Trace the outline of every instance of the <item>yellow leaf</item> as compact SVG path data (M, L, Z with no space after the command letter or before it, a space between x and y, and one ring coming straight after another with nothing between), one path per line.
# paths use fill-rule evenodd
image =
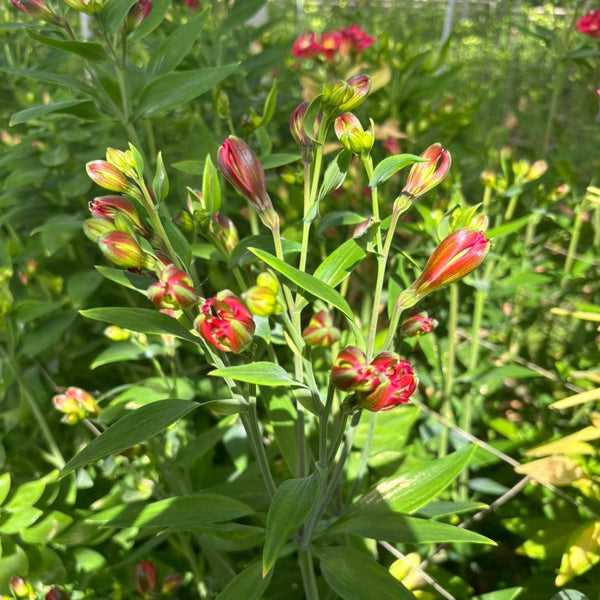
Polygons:
M560 587L564 585L574 577L585 572L600 561L600 522L591 522L580 527L569 537L567 551L563 554L558 574L555 580L555 585Z
M589 426L575 433L552 442L527 450L524 455L531 457L540 457L555 454L564 454L568 455L581 454L592 454L596 451L592 445L584 442L600 438L600 428L593 426Z
M536 480L542 482L558 486L570 485L574 481L580 479L584 474L580 466L574 461L564 456L556 455L539 459L516 467L515 471L520 474L529 475Z
M577 310L571 311L567 309L557 307L551 309L549 313L561 316L568 316L580 319L592 321L596 322L600 322L600 313L598 313L587 311L583 311Z
M587 402L600 399L600 388L595 388L597 389L590 390L570 396L555 402L549 405L549 408L554 409L563 409Z

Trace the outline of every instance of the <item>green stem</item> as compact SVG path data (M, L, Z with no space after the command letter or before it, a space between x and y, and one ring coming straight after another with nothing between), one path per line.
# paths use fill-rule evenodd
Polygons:
M454 380L456 353L456 343L457 321L459 296L458 291L458 286L455 284L450 284L450 297L448 327L448 346L446 356L446 368L444 374L443 407L442 411L445 418L449 421L453 421L452 407L451 405ZM446 455L448 451L448 440L449 430L445 427L441 432L438 456L442 457Z
M319 420L319 462L324 465L327 464L327 445L329 417L331 413L335 389L330 380L328 387L326 402L322 413Z
M583 223L583 219L584 211L581 203L575 207L575 220L572 229L564 267L564 271L566 275L571 275L571 271L574 263Z
M364 473L366 470L373 440L374 439L377 416L377 412L371 412L369 415L369 423L368 430L364 445L361 454L360 462L349 494L344 508L349 508L357 491Z
M313 562L312 555L310 551L306 549L299 550L298 558L303 584L305 596L306 600L319 600L319 595Z

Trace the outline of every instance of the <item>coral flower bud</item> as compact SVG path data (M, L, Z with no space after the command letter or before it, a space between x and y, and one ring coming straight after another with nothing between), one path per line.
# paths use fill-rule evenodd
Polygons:
M132 236L125 232L118 231L114 231L100 237L97 242L100 249L105 256L112 262L118 266L125 268L141 268L147 265L148 260L145 253Z
M45 600L71 600L71 595L61 588L57 586L52 586L49 592L45 596Z
M330 374L333 385L339 389L345 391L372 391L377 383L376 375L372 366L367 363L365 354L359 349L353 346L349 346L340 352L335 361Z
M144 21L151 11L152 7L152 3L151 0L138 0L131 8L129 11L125 21L125 27L128 32L131 31L137 27Z
M131 183L115 165L103 160L94 160L86 164L86 170L90 178L101 187L109 190L123 193L130 192L133 187Z
M49 8L43 0L12 0L12 3L15 8L26 15L49 22L60 23L60 17Z
M480 231L470 228L464 228L454 232L442 241L432 254L421 274L409 288L420 298L437 289L463 278L472 271L483 261L489 250L491 243Z
M18 598L24 598L31 599L35 598L35 592L31 583L27 580L19 576L12 576L9 580L9 584L14 594Z
M357 117L351 113L346 112L336 118L334 125L335 133L343 147L353 153L359 156L368 154L373 146L374 136L372 131L365 131Z
M84 221L83 228L84 233L89 240L95 243L103 236L109 233L117 230L114 224L110 221L103 218L92 218Z
M379 354L371 363L378 377L378 384L371 392L356 394L354 399L359 407L374 412L390 410L399 404L404 404L408 402L417 385L417 381L409 362L390 352L385 352Z
M530 182L540 178L546 171L548 167L546 161L542 160L538 160L533 163L527 172L525 176L526 181Z
M140 216L132 202L120 196L112 195L98 197L88 203L88 207L93 216L99 218L107 220L114 223L118 215L125 216L134 228L135 232L141 235L147 235L148 231Z
M249 310L238 297L228 290L223 290L213 297L206 299L201 308L200 313L194 322L194 327L207 342L219 350L227 352L240 353L251 344L255 329L255 324Z
M135 566L135 582L138 593L144 598L151 598L155 597L156 584L157 580L156 569L151 561L140 561Z
M189 276L183 271L173 264L169 264L160 272L159 281L149 286L147 293L148 297L157 307L174 309L186 308L198 302L198 295Z
M290 121L290 131L293 138L301 149L304 158L307 159L314 146L314 142L307 134L305 128L305 120L306 112L310 104L308 101L304 101L296 107L291 116ZM321 120L321 115L318 115L313 124L313 129L312 134L316 137Z
M406 184L402 192L414 199L418 198L438 185L447 175L451 166L451 158L449 152L443 149L441 145L437 143L428 147L420 156L428 160L427 161L413 164L409 173Z
M307 345L312 346L320 346L324 347L329 346L340 340L340 333L339 329L335 327L332 314L327 311L323 310L314 314L311 318L308 325L303 331L302 336Z
M257 285L250 288L243 294L243 298L251 312L255 315L265 317L274 314L280 314L282 310L278 300L279 283L274 275L268 272L262 272L257 278Z
M217 156L217 163L224 176L239 193L246 198L256 211L265 225L272 227L278 219L267 191L264 170L258 158L246 143L241 139L235 136L230 136L219 149Z
M81 388L73 387L68 387L63 394L56 395L52 398L53 404L56 409L64 414L62 421L71 425L76 423L82 419L99 414L100 409L94 398L87 392Z
M419 337L430 333L434 330L438 323L435 319L428 316L427 312L421 311L408 316L401 323L400 328L403 335L407 337Z

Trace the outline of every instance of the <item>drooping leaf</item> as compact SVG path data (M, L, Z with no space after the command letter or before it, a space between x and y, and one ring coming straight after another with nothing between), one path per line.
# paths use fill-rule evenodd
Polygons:
M195 494L168 498L149 503L145 502L118 505L89 516L86 520L112 527L135 527L157 529L168 529L176 531L192 531L207 524L228 521L247 516L254 513L254 509L241 501L224 495L206 492L201 492Z
M109 59L102 45L98 43L92 42L69 41L43 36L27 28L26 30L27 35L35 41L43 44L52 47L74 54L92 62L103 62Z
M140 94L139 101L134 113L136 119L166 112L182 105L207 92L235 71L240 63L234 63L212 68L174 72L152 80L143 88Z
M267 170L280 167L290 163L295 162L301 159L301 155L292 154L281 153L277 154L270 154L267 156L259 158L264 170Z
M586 572L600 561L600 522L596 521L592 521L584 524L577 528L569 537L567 541L567 548L562 557L558 574L555 580L556 587L562 587L573 578Z
M563 590L554 595L550 600L590 600L586 595L579 591L571 589Z
M79 100L73 100L57 102L35 106L22 110L12 115L9 124L11 126L29 122L40 118L46 115L58 112L64 112L75 107L83 107L84 104L89 109L93 108L93 104L90 100L84 99Z
M244 382L271 387L283 386L306 387L303 383L296 381L290 377L283 367L270 362L254 362L256 363L245 364L219 368L209 372L210 376L222 377Z
M95 438L66 464L61 471L62 476L85 465L124 450L141 443L163 431L163 430L200 406L198 403L189 400L169 399L144 406L126 415Z
M287 479L278 487L272 499L267 516L265 542L263 552L263 576L271 570L277 559L281 550L293 533L300 528L308 516L321 488L321 483L325 474L316 469L309 477Z
M260 10L263 5L265 4L266 0L246 0L242 3L238 3L232 6L225 21L222 26L222 32L227 32L241 24L245 23Z
M245 600L259 600L269 585L273 572L271 570L263 579L261 561L256 561L247 567L233 578L217 596L215 600L239 600L243 598Z
M352 271L356 265L366 257L366 251L353 239L349 239L340 246L331 252L323 262L318 266L313 275L317 278L333 287L335 287L345 279Z
M256 236L249 236L240 241L236 246L230 256L229 263L231 267L243 266L252 262L256 262L257 258L249 248L257 248L268 252L273 255L275 251L272 235L258 235ZM284 238L282 242L284 256L288 256L301 253L301 244L292 240L288 240Z
M95 268L99 273L107 279L128 288L139 292L145 295L148 287L156 280L147 275L134 273L121 269L96 265Z
M96 308L79 311L81 315L87 318L104 322L142 333L149 334L169 334L192 342L197 343L198 339L193 335L180 323L174 318L154 310L141 308L113 307Z
M409 591L382 566L373 560L371 556L354 548L343 546L333 546L315 550L315 555L319 558L322 575L330 587L344 600L363 600L370 598L381 600L415 600L415 596Z
M401 154L384 158L374 169L369 182L369 187L374 188L384 182L400 170L415 163L422 162L427 162L427 159L411 154Z

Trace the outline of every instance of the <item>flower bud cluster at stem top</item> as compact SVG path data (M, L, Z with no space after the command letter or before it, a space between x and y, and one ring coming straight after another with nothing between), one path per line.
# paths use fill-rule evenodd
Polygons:
M359 349L353 346L349 346L340 352L334 363L331 372L331 379L334 386L343 391L354 392L344 404L350 411L362 408L374 412L389 410L400 404L406 404L417 385L417 380L409 362L400 358L397 354L390 352L382 352L368 364L365 354Z

